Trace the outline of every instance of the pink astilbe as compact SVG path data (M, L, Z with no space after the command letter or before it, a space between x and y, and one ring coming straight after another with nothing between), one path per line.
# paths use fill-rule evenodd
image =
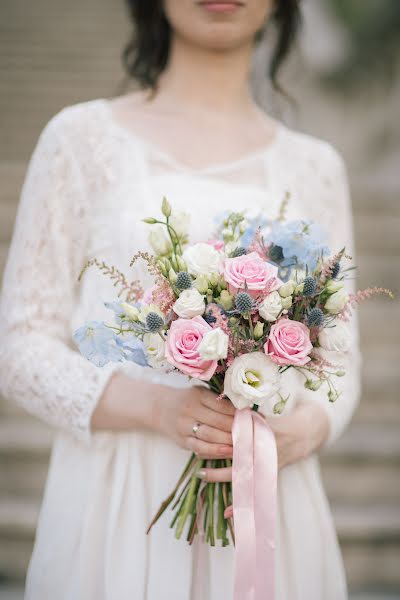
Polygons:
M148 253L139 251L133 257L130 264L131 267L140 258L146 262L149 273L155 278L155 285L156 287L152 294L153 302L159 306L162 312L167 313L172 307L175 301L176 297L169 281L162 273L156 261L156 258Z
M171 287L169 281L162 275L158 278L156 278L156 289L152 291L152 296L153 302L159 306L162 312L166 313L170 311L176 299L175 295Z
M136 280L129 282L124 274L119 270L116 267L107 265L104 261L100 261L95 258L90 260L86 263L78 277L78 281L80 281L87 269L93 266L97 266L100 271L110 279L115 287L119 287L118 298L125 294L126 302L135 302L139 300L143 297L144 291L140 281Z
M319 374L317 375L321 378L324 374L325 369L343 370L343 365L335 364L325 359L320 355L314 352L311 353L312 362L310 366L315 374Z
M381 287L370 287L363 290L359 290L356 294L349 294L349 302L353 307L365 300L376 294L386 294L392 299L394 298L394 294L389 289Z
M351 260L351 256L345 254L345 247L340 252L334 255L325 262L323 264L320 275L321 283L325 283L326 280L331 278L334 269L336 264L343 258L347 258L347 259Z
M261 227L258 227L255 232L253 239L247 250L247 253L256 252L261 258L265 259L267 256L267 250L261 230Z

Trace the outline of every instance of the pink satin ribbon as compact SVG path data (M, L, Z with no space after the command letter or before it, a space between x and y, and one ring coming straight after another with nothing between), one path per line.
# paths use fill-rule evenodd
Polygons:
M235 567L234 600L274 600L275 587L274 582L274 570L277 470L277 452L274 434L265 419L255 411L248 409L236 410L233 426L233 471L232 475L233 489L233 509L235 536Z

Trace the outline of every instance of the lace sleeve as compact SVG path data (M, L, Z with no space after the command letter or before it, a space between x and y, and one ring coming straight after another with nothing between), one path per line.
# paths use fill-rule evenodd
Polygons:
M326 387L325 385L315 392L305 389L302 384L301 397L314 402L318 402L326 412L330 423L330 433L325 445L328 446L338 439L349 423L359 401L360 393L360 379L361 357L359 346L359 335L357 310L353 310L349 325L351 333L351 347L349 352L345 354L334 353L336 362L344 366L346 373L345 377L334 377L334 383L341 396L333 403L328 401ZM327 145L329 151L327 162L329 166L325 181L329 183L329 186L325 201L330 215L327 225L329 234L329 245L333 254L346 246L346 253L352 257L352 261L347 261L347 266L357 266L354 250L353 220L347 173L346 167L341 156L332 147ZM350 293L354 293L356 286L355 271L351 271L350 278L346 282L346 287Z
M0 390L3 395L19 403L29 412L85 441L90 440L90 421L92 412L114 368L97 369L72 348L70 320L77 294L77 276L85 258L85 242L88 232L81 200L82 194L80 172L72 151L68 148L66 127L61 113L48 124L40 137L30 163L23 188L14 232L4 276L1 302L0 371Z

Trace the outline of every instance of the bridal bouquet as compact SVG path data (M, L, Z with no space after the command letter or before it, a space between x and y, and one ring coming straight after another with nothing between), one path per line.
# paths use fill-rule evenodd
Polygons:
M261 405L265 415L281 415L288 399L284 384L284 372L295 368L304 378L304 387L316 391L324 385L329 403L336 401L339 395L335 383L336 378L345 376L344 370L329 359L330 353L348 351L350 345L349 320L355 304L375 293L390 291L380 288L370 288L353 295L346 291L344 282L351 268L344 263L349 258L344 248L330 256L321 229L311 221L285 221L286 198L277 218L263 223L247 221L244 213L227 213L217 228L215 238L190 245L187 234L188 216L175 212L164 198L161 218L150 217L144 220L151 228L149 239L155 253L137 252L131 264L140 259L145 261L154 280L153 288L144 290L139 281L129 282L120 271L94 259L84 267L96 265L120 287L119 300L105 305L115 313L113 323L89 322L75 332L74 338L82 354L99 367L111 361L130 361L156 369L173 370L206 383L216 394L215 402L226 396L238 410L257 411ZM175 488L161 506L150 525L149 530L169 505L174 510L171 524L178 539L185 532L189 544L200 530L212 546L217 540L224 546L234 539L233 520L224 518L224 511L233 501L232 483L205 483L195 475L202 468L231 466L231 460L204 460L192 454Z

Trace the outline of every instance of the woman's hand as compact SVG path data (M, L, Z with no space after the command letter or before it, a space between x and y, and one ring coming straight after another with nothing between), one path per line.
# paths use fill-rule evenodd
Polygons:
M179 389L169 388L168 398L163 400L159 406L159 430L172 439L179 445L194 452L201 458L207 459L226 458L232 458L232 437L231 433L235 409L227 399L216 400L216 395L205 387L195 386L191 388Z
M308 457L320 447L328 437L329 431L329 422L326 413L319 405L308 402L298 404L292 413L276 418L267 420L275 435L277 447L278 461L278 468L281 469L286 466ZM203 469L201 475L204 480L211 482L226 481L232 481L232 468L223 468L219 469Z

